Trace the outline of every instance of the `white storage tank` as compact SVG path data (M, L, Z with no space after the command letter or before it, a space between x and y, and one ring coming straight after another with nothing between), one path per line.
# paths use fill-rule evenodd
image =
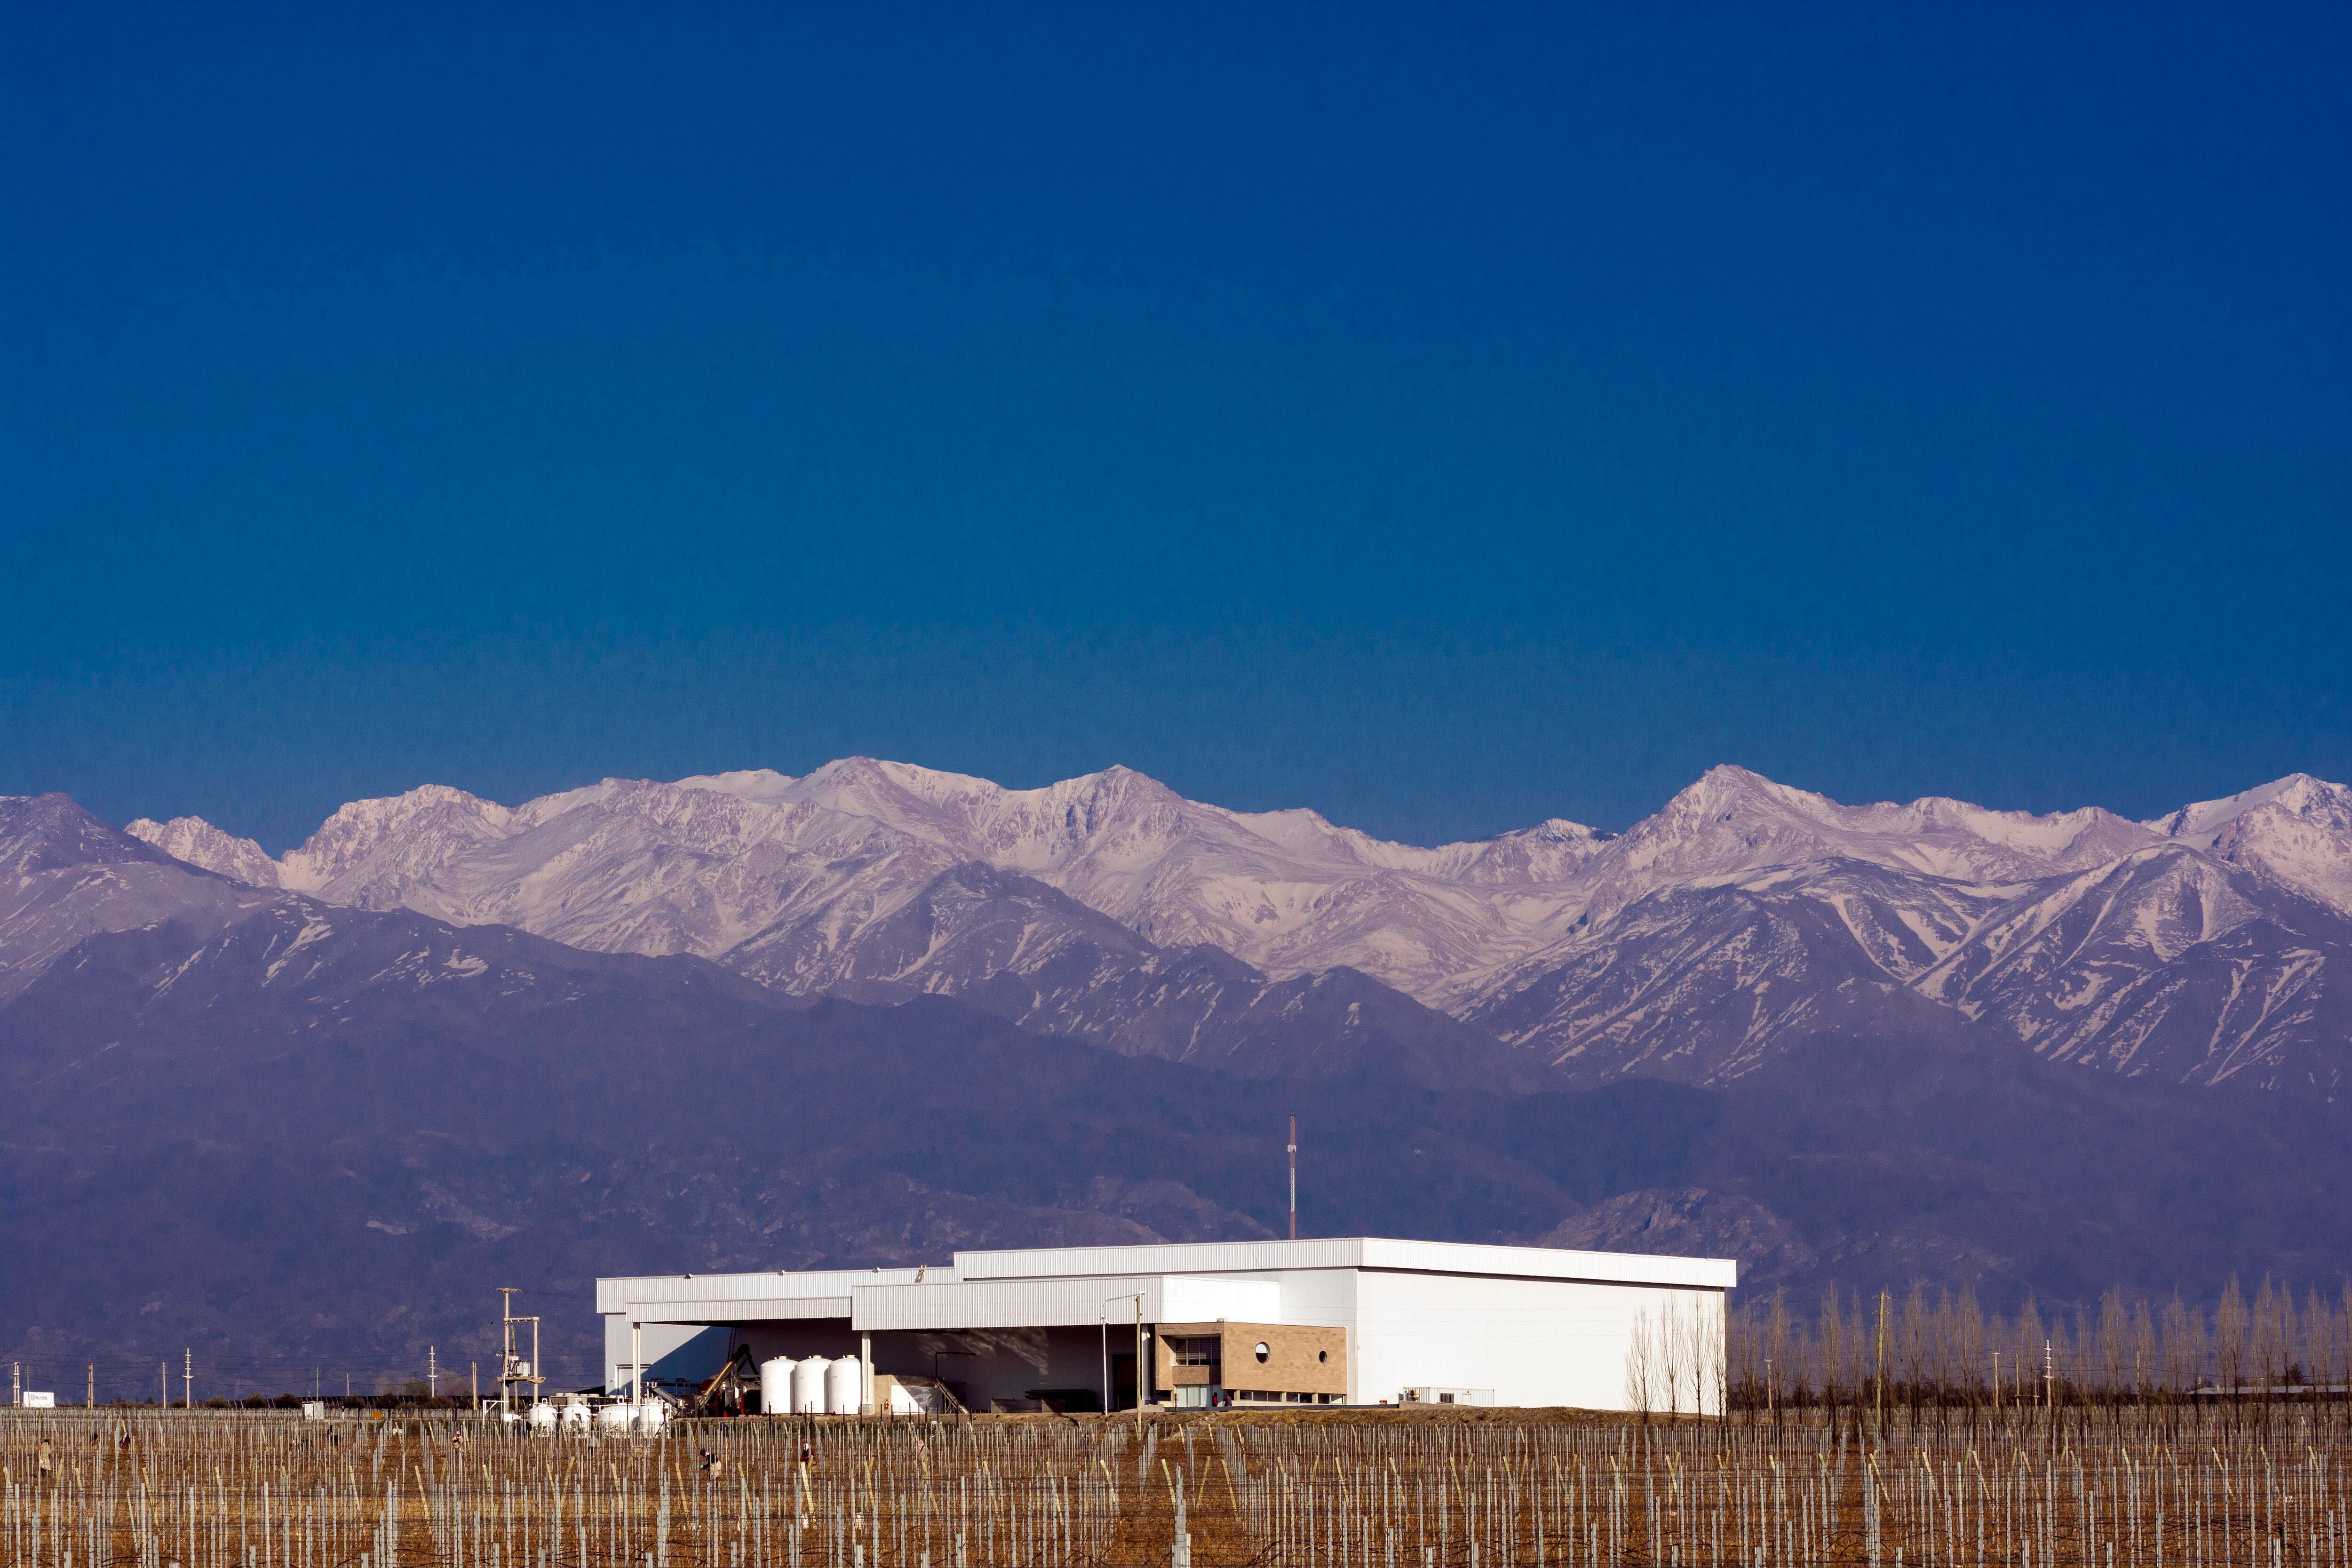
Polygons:
M794 1363L792 1384L792 1411L795 1414L822 1414L825 1408L824 1394L825 1373L829 1363L822 1358L812 1357Z
M858 1358L844 1356L831 1363L824 1374L824 1407L827 1414L854 1415L860 1413L862 1378Z
M625 1403L614 1403L603 1406L597 1413L598 1426L608 1431L626 1433L633 1424L634 1407Z
M792 1391L794 1363L790 1357L778 1357L760 1363L760 1386L761 1410L763 1415L790 1414L793 1408Z
M583 1402L571 1401L561 1406L560 1415L562 1425L567 1427L586 1428L592 1424L593 1414L589 1405Z
M640 1432L656 1432L661 1429L667 1417L667 1406L656 1400L649 1400L635 1407L637 1428Z
M558 1417L554 1405L541 1400L530 1405L528 1414L529 1424L533 1428L553 1429L556 1426Z

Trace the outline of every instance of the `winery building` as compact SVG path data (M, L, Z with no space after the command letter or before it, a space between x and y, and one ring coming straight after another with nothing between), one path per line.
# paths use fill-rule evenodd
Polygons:
M1721 1372L1725 1298L1737 1278L1731 1260L1358 1237L960 1252L940 1267L602 1279L596 1302L605 1324L607 1389L622 1394L638 1376L672 1390L693 1386L730 1363L760 1366L768 1409L784 1409L797 1368L803 1388L839 1388L828 1408L869 1411L1133 1408L1138 1400L1162 1406L1465 1404L1614 1409L1712 1407Z

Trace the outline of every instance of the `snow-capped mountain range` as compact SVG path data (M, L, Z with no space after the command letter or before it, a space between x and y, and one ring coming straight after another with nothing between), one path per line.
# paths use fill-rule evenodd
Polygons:
M1381 841L1305 810L1247 814L1196 802L1122 767L1028 791L902 763L851 757L797 779L761 770L660 782L613 780L508 807L439 784L346 805L282 858L194 817L128 825L134 837L234 882L369 910L405 909L457 925L504 924L587 950L706 956L779 991L879 999L926 991L958 994L1035 1029L1122 1044L1317 1005L1380 1008L1386 986L1585 1080L1634 1073L1707 1082L1738 1076L1792 1041L1825 1032L1991 1031L2051 1058L2176 1081L2257 1083L2333 1098L2352 1047L2352 790L2300 774L2142 824L2095 808L2040 816L1942 799L1849 806L1735 767L1717 767L1621 837L1558 819L1482 841L1423 847Z

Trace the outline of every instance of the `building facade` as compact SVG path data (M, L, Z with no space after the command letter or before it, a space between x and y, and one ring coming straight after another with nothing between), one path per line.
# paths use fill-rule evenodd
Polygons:
M707 1377L742 1347L756 1360L858 1357L865 1405L887 1408L887 1385L937 1383L969 1410L1131 1408L1139 1397L1154 1405L1465 1403L1601 1409L1715 1410L1721 1395L1725 1296L1737 1281L1732 1260L1361 1238L958 1252L950 1265L920 1268L604 1279L598 1281L610 1391L627 1392L634 1374L674 1387Z

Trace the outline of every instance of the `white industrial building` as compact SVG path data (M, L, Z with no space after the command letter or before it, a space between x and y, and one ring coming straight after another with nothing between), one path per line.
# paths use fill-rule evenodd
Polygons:
M906 1409L945 1392L968 1410L1132 1408L1138 1395L1152 1405L1461 1403L1602 1409L1714 1409L1721 1394L1725 1294L1737 1281L1732 1260L1359 1237L958 1252L950 1265L919 1268L602 1279L596 1302L606 1326L607 1389L622 1394L638 1374L674 1388L700 1380L740 1355L760 1364L770 1409L782 1409L794 1384L830 1401L799 1407L867 1410Z

